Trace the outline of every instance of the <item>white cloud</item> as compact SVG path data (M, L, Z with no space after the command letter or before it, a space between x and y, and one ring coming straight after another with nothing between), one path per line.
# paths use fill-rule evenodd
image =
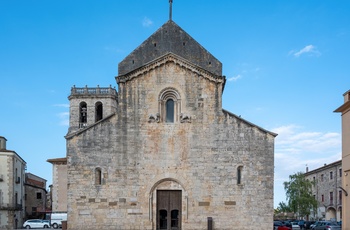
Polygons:
M307 54L311 56L320 56L321 54L317 49L315 46L311 45L308 45L298 51L293 51L295 50L290 51L289 53L294 55L295 57L299 57L304 54Z
M69 126L69 112L63 112L56 115L59 117L60 121L59 125L60 124L62 126Z
M243 77L239 74L238 75L227 79L229 81L236 81L241 78Z
M69 104L55 104L52 106L59 107L69 108Z
M297 172L305 172L307 166L311 170L321 167L325 164L331 163L341 159L341 134L332 132L305 131L303 127L292 124L273 128L272 131L278 134L275 140L275 206L277 206L280 201L285 201L285 192L283 186L283 182L289 180L289 176Z
M153 20L152 22L149 18L145 17L142 22L143 27L148 27L152 25L153 24Z
M289 126L284 126L273 129L272 131L280 134L276 138L276 146L278 150L283 152L289 149L293 146L294 152L295 154L305 152L317 154L322 154L326 152L324 151L329 151L339 147L341 143L341 135L338 133L328 133L305 131L299 131L303 128L295 125L287 125Z

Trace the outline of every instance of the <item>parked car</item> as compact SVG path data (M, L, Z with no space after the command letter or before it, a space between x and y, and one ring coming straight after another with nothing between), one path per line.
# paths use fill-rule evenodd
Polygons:
M336 223L337 222L323 221L319 221L321 222L317 222L316 224L313 228L313 230L341 230L341 226Z
M278 226L277 230L292 230L292 228L287 226Z
M52 227L56 229L62 227L62 221L67 221L67 213L51 213L50 218L50 223Z
M283 226L283 225L282 221L274 221L274 230L277 230L279 226Z
M306 221L305 224L305 229L312 229L312 227L311 227L313 223L314 225L315 221Z
M293 222L291 223L292 225L292 229L295 230L296 230L300 229L300 225L299 227L298 222Z
M36 228L50 228L50 226L49 222L44 220L38 219L31 219L26 221L25 221L23 225L23 227L27 229Z
M310 229L314 229L315 226L319 225L319 222L321 221L316 221L316 222L310 225Z
M290 227L292 230L292 225L290 221L284 221L282 222L284 226Z

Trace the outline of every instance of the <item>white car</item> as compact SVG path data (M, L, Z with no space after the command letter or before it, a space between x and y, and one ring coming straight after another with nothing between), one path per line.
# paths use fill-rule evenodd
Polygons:
M293 222L291 223L292 225L292 229L295 230L296 230L300 229L300 225L299 227L298 222Z
M50 228L50 226L49 222L44 220L38 219L31 219L26 221L25 221L23 225L23 227L27 229L36 228Z

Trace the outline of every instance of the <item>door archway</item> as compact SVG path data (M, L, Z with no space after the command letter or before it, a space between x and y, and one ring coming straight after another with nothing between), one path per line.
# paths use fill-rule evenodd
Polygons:
M152 222L153 229L162 230L179 230L183 229L182 225L185 220L187 220L187 208L188 198L187 193L183 186L179 182L178 180L171 178L167 178L161 180L154 184L150 192L150 209L151 213L150 218Z

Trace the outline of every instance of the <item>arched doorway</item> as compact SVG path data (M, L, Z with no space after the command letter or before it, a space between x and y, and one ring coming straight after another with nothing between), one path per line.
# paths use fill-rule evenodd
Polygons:
M326 215L326 220L336 220L336 211L333 207L329 207L327 210Z
M157 223L156 225L158 230L181 230L182 205L182 190L157 190Z
M150 192L150 201L152 213L151 218L155 229L160 230L181 230L183 221L187 219L187 193L181 184L175 179L171 178L167 178L161 180L154 184Z

